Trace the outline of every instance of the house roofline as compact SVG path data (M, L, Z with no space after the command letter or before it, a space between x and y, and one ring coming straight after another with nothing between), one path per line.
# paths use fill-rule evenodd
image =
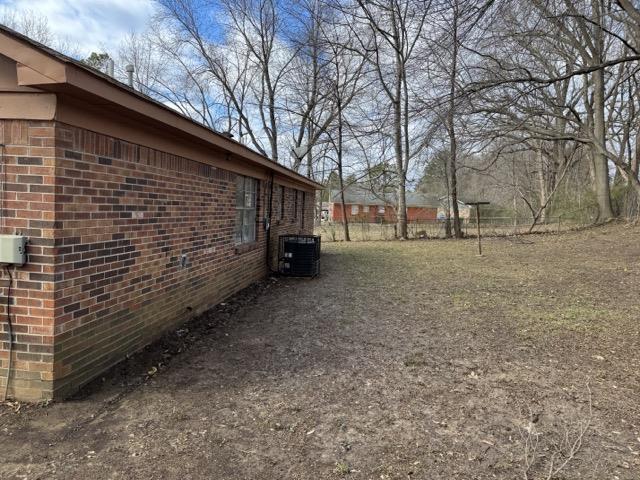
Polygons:
M313 189L322 189L322 185L274 161L237 141L227 137L116 80L105 74L39 43L0 24L0 54L17 62L18 85L28 87L35 87L41 90L68 95L89 95L99 99L112 106L133 112L148 118L165 128L180 132L205 142L215 149L221 150L239 157L251 164L279 174Z

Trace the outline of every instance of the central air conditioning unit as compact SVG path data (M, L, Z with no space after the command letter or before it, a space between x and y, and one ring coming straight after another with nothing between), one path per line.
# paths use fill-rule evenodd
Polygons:
M320 272L320 257L321 241L320 236L306 235L281 235L279 238L279 273L286 276L305 277L316 277Z

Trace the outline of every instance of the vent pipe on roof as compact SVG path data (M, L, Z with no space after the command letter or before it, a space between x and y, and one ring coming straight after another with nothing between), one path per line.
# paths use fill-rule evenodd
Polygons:
M106 71L107 75L108 75L113 78L114 76L114 63L113 59L109 59L107 60Z
M128 64L125 68L126 72L127 72L128 82L129 87L133 88L133 79L134 67L132 64Z

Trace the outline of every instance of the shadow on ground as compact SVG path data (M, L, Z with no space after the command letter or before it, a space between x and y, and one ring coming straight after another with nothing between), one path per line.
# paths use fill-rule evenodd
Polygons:
M559 236L537 236L532 244L518 244L505 239L488 240L485 258L474 257L474 241L397 242L324 245L322 276L315 280L271 279L251 288L173 333L103 376L70 401L48 406L0 410L1 453L0 478L118 479L153 478L164 479L383 478L522 478L529 463L529 478L545 477L548 469L564 465L555 478L636 478L640 475L638 307L630 292L639 290L640 229L616 227ZM581 439L580 449L570 452L575 439Z

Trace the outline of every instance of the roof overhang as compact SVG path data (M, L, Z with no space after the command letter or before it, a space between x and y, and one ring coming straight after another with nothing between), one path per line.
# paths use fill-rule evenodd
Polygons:
M170 108L128 87L112 78L81 66L75 61L36 43L21 35L3 27L0 30L0 53L16 62L17 78L19 86L36 88L41 91L54 93L61 98L72 103L79 101L113 114L123 115L136 121L144 120L145 124L168 133L170 137L189 139L200 146L225 153L261 169L272 172L292 183L311 189L322 189L322 185L288 168L276 163L244 145L195 122ZM65 108L55 112L55 119L64 122ZM50 108L44 113L51 115Z

